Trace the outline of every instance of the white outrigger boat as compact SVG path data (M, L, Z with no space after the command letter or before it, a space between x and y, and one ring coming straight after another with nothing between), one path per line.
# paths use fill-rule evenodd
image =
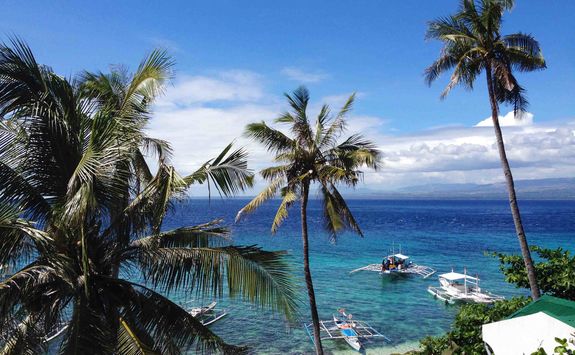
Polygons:
M340 316L334 315L331 321L320 321L320 339L325 340L344 339L347 343L350 346L357 351L361 351L363 349L363 345L360 339L378 338L382 338L386 341L390 342L390 339L380 333L364 321L352 320L352 314L346 314L344 309L339 309ZM313 323L305 324L306 330L312 341L314 341L313 332Z
M207 326L212 324L227 315L227 312L224 310L220 310L216 309L217 302L215 301L206 306L193 308L187 312L200 321L203 325Z
M487 304L496 302L505 298L483 290L479 287L480 278L469 276L465 270L464 274L453 272L439 275L440 287L428 286L428 292L437 298L451 304L458 302L471 302Z
M340 333L344 338L344 339L354 350L361 351L362 345L358 337L358 333L353 328L357 325L352 321L338 319L336 315L333 315L333 319L336 326L340 331Z
M378 272L384 275L411 275L415 274L427 278L436 273L436 270L430 267L421 265L414 264L409 258L410 257L400 253L395 253L385 257L382 263L378 264L372 264L352 270L350 274L360 271L369 271Z
M227 312L224 310L218 310L215 308L218 302L214 301L207 306L194 308L193 308L187 312L200 321L202 325L207 326L212 324L227 315ZM42 341L46 343L49 343L60 336L69 326L68 322L60 322L54 331L50 332Z

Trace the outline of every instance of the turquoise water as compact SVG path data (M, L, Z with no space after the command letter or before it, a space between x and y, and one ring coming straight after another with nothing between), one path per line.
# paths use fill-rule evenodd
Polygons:
M321 213L319 201L312 201L310 208L311 263L320 317L328 320L339 307L344 307L358 319L366 321L392 340L390 344L379 340L366 344L367 354L384 354L404 350L417 345L418 340L427 335L437 335L447 331L458 308L435 300L426 291L427 286L438 283L435 275L425 280L419 277L390 279L373 272L362 272L350 275L348 271L372 263L379 263L393 245L411 257L414 262L436 268L438 272L461 271L465 266L470 273L478 274L485 289L508 297L527 293L504 282L496 259L483 255L487 251L519 252L508 204L504 201L402 201L350 200L349 205L365 234L364 238L349 234L340 235L336 244L330 244L327 234L322 231ZM191 200L178 204L163 226L167 229L222 217L232 225L234 243L239 244L257 244L271 250L287 250L301 287L302 301L306 302L301 259L301 243L298 208L294 207L289 218L274 237L269 230L278 202L272 201L238 224L233 224L234 215L248 201L239 199L227 200L216 199L209 202L205 200ZM224 299L219 304L229 310L229 316L211 328L229 343L247 345L256 353L269 354L305 354L313 352L312 344L301 325L290 327L279 317L238 300ZM542 246L575 249L575 201L523 201L521 205L524 223L530 243ZM330 353L354 353L344 341L325 341L324 346ZM180 303L192 299L184 294L172 294L172 298ZM310 322L305 302L301 312L302 321ZM209 303L210 299L193 299L194 304Z

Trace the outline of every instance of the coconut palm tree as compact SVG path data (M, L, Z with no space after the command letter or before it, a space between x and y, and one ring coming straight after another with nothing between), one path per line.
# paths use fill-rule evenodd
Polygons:
M444 98L457 84L472 90L476 78L485 71L493 124L500 158L506 180L511 210L525 265L533 298L537 299L540 295L532 260L522 222L515 191L513 177L506 154L503 137L499 121L499 103L513 104L515 116L519 118L527 105L523 87L520 86L513 71L526 72L544 69L546 65L538 43L531 35L520 33L502 35L500 31L504 11L512 9L514 0L462 0L459 12L452 16L438 19L429 23L426 37L444 42L440 57L425 71L426 80L429 85L438 78L441 73L453 70L450 81L440 97Z
M172 60L162 51L153 51L132 74L120 67L109 73L83 74L73 80L58 76L49 67L38 64L30 49L21 40L0 45L0 267L4 274L0 279L0 345L2 354L33 354L46 351L48 334L64 328L60 343L52 344L63 354L177 354L191 348L208 351L237 352L243 349L229 345L164 295L173 291L221 297L224 292L273 309L291 317L296 308L295 293L288 267L280 252L268 252L254 246L246 247L230 245L228 230L220 220L164 231L161 225L174 200L182 196L190 185L210 182L224 195L231 195L252 185L252 174L247 168L245 151L227 146L218 157L208 161L188 176L180 176L170 162L170 144L145 135L145 127L151 116L151 106L171 76ZM157 169L153 174L145 155L156 158Z
M238 212L236 220L255 210L265 202L280 193L281 201L270 230L275 233L280 225L288 216L288 208L298 201L300 205L303 248L304 271L314 329L314 341L317 355L323 353L320 337L319 321L310 267L307 219L307 209L309 194L313 183L318 185L323 204L325 227L334 242L338 231L348 228L362 236L361 230L336 186L342 184L353 187L362 179L362 173L359 169L364 166L377 169L380 163L380 153L372 142L357 133L338 143L339 139L346 129L345 117L352 107L354 95L349 98L341 110L334 116L327 105L323 105L314 123L310 122L307 113L309 94L306 88L300 87L291 94L285 94L292 111L283 114L274 122L287 125L291 133L291 137L263 122L249 124L246 129L246 135L266 147L267 150L275 155L274 159L278 164L261 171L262 177L269 182L268 186L250 202Z

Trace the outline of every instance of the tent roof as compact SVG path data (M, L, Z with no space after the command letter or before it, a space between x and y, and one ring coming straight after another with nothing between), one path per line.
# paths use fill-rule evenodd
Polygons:
M554 349L557 344L554 337L573 339L572 334L575 328L566 324L543 312L538 312L531 314L503 320L496 322L482 325L482 338L492 349L495 354L530 354L535 351L540 347L544 348L548 353L554 353Z
M450 281L461 280L465 279L472 280L478 280L477 278L467 275L459 273L454 272L450 272L448 273L447 273L439 275L440 278L442 278L446 279Z
M575 328L575 302L547 295L543 295L538 300L533 302L511 315L508 319L515 318L542 312Z

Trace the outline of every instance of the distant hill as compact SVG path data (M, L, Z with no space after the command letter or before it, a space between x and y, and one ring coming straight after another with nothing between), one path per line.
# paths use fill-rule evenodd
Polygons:
M496 183L494 184L434 184L413 186L385 192L366 189L359 189L352 193L346 193L348 198L407 199L507 199L507 192L505 183ZM552 179L522 180L515 181L516 192L519 199L532 199L571 200L575 200L575 178L554 178Z

